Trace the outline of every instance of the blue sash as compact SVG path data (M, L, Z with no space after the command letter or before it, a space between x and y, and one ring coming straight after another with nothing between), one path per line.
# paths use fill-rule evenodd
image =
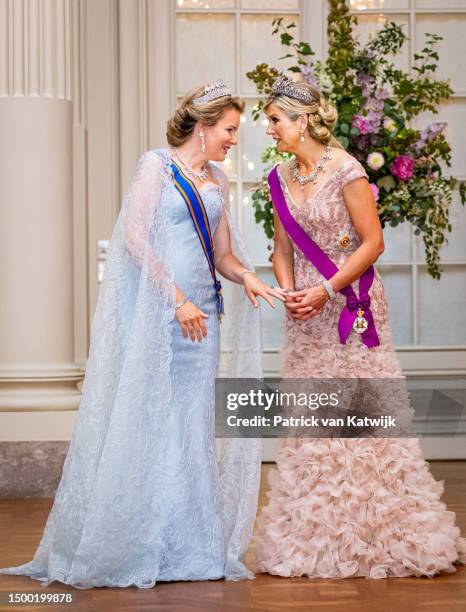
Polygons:
M182 171L174 160L171 165L175 187L182 197L186 204L203 249L214 281L214 285L216 296L217 312L219 315L224 314L224 305L222 293L222 287L216 276L214 258L214 246L209 222L202 199L195 185Z

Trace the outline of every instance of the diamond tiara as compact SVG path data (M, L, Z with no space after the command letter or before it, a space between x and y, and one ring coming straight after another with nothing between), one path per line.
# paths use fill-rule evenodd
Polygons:
M222 78L215 81L205 86L204 93L199 97L193 99L193 105L200 105L208 102L220 97L226 96L230 96L231 94Z
M315 100L310 92L297 86L294 81L290 79L285 76L280 76L282 77L277 78L272 87L272 92L277 95L282 94L294 99L296 99L305 103L312 104Z

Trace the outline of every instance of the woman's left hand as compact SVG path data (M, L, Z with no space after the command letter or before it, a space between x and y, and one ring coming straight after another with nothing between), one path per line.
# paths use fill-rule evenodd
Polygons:
M289 299L286 301L285 305L291 318L298 320L306 320L315 316L319 315L329 298L327 291L323 286L318 286L288 293Z
M276 287L271 287L258 278L254 273L246 273L243 278L245 292L256 309L259 305L257 299L258 296L262 297L272 308L276 308L275 303L271 300L270 295L284 302L286 301L286 294L283 289Z

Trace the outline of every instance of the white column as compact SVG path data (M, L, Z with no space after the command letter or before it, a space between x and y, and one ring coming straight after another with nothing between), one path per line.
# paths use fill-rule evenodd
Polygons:
M73 411L78 407L80 394L75 385L82 377L82 372L75 363L75 317L74 298L76 266L73 261L73 148L73 90L77 86L72 74L74 40L72 36L73 19L79 12L79 0L0 0L0 335L0 411L9 415L0 415L0 439L14 439L17 432L7 431L15 423L12 413L28 411ZM35 439L23 430L21 439Z
M147 136L146 121L145 68L147 60L146 37L146 0L119 0L118 8L119 12L119 38L118 42L119 62L119 96L120 162L120 192L122 196L126 191L133 175L136 163L143 151L149 148Z

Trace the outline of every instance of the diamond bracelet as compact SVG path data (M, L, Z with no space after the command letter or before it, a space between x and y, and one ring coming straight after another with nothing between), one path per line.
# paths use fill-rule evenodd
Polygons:
M328 280L323 280L322 285L326 290L328 294L330 300L332 301L336 299L336 294L331 284Z
M176 311L184 305L188 300L188 298L185 298L179 302L175 305L175 311Z

